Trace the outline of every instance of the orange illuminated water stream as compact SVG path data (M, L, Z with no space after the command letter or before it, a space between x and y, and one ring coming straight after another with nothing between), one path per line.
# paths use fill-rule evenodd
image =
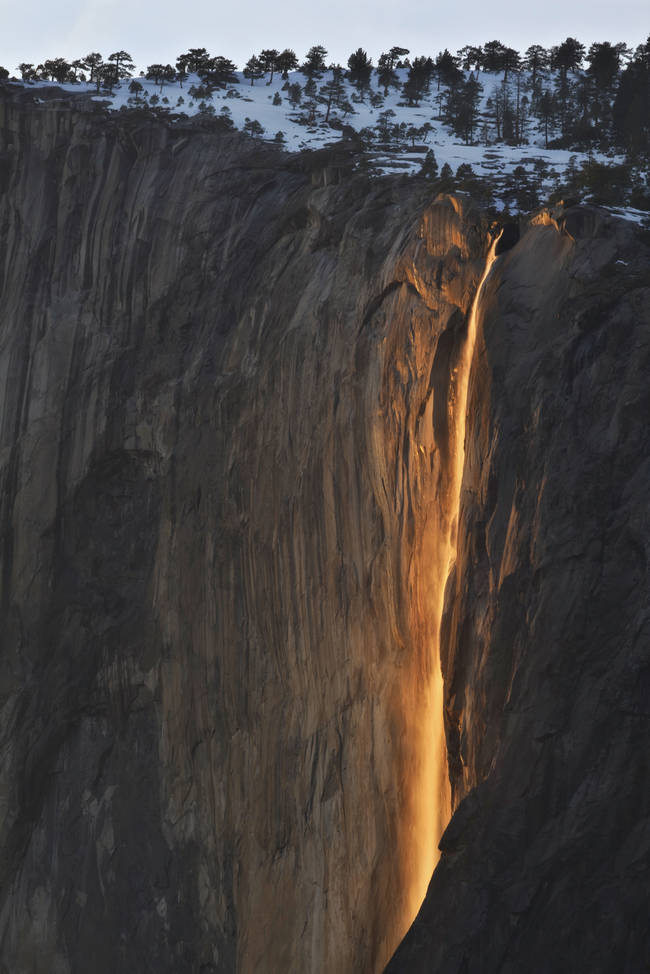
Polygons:
M451 816L451 803L443 715L443 683L440 665L440 633L446 581L456 560L457 528L465 454L465 439L469 378L476 337L481 291L496 257L497 236L490 246L483 274L476 290L469 317L466 337L455 373L449 405L449 429L454 430L451 455L451 469L448 482L448 516L440 521L446 526L440 539L439 574L432 609L432 628L435 634L434 658L429 686L425 689L423 710L426 716L421 726L423 763L420 767L422 778L418 791L417 826L417 855L414 862L408 899L409 918L406 927L410 926L421 905L434 869L439 859L438 842Z

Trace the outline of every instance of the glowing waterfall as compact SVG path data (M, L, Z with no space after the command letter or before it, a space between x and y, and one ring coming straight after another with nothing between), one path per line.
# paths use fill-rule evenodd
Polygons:
M479 303L483 287L496 257L496 249L501 233L493 239L488 253L484 270L473 300L468 323L467 334L457 369L454 400L449 406L453 414L450 418L450 428L455 429L453 448L453 458L454 468L450 488L453 510L451 535L448 540L449 550L448 575L456 559L456 533L465 456L465 442L469 378L476 340Z
M429 686L425 689L427 717L419 728L424 736L420 745L425 758L420 770L422 776L417 817L426 833L417 837L418 859L413 872L409 900L413 920L425 896L428 884L439 858L438 842L451 816L451 801L443 713L443 682L440 663L440 636L446 583L456 559L457 543L457 529L465 454L465 441L469 379L476 338L480 299L483 287L496 257L497 236L490 245L483 274L477 288L469 315L466 338L453 377L448 405L450 437L450 466L441 498L440 539L432 575L434 590L431 620L434 633L433 662Z

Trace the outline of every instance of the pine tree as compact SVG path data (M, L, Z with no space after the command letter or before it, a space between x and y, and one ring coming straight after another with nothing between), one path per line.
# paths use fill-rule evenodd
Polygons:
M478 72L483 62L483 50L481 46L466 45L457 52L458 59L463 70L468 71L472 70L472 66Z
M276 60L276 70L280 72L283 79L287 81L289 71L295 70L298 66L298 59L294 51L290 49L286 49L281 52Z
M243 128L243 132L254 138L259 139L264 135L265 130L259 121L255 119L252 120L246 116Z
M519 71L516 76L515 90L514 125L514 140L516 144L521 144L525 141L529 102L528 98L523 92L523 81L521 73Z
M98 92L102 88L112 95L115 87L119 82L118 72L114 64L110 63L103 63L99 69L97 75L97 88Z
M134 67L133 60L130 54L123 50L109 54L107 61L115 65L114 66L117 73L118 80L123 80L131 77Z
M422 164L420 171L420 175L428 179L436 179L438 176L438 166L435 155L431 148L427 152Z
M549 129L553 122L555 114L555 103L552 93L547 89L543 91L539 100L538 107L538 113L544 125L545 145L548 149L549 135Z
M301 71L309 78L320 78L326 69L325 58L327 55L327 51L322 45L317 45L310 48L306 56L305 61L301 67Z
M200 76L202 71L208 71L211 58L205 48L191 48L185 53L180 55L177 60L176 65L178 71L187 74L195 73Z
M71 65L63 58L47 59L41 66L41 76L46 79L50 79L59 83L65 83L74 80L74 75L71 69Z
M102 56L99 52L91 52L83 58L83 63L89 72L89 77L88 79L90 83L97 83L97 75L101 68L104 62Z
M20 71L22 80L27 81L32 81L37 80L38 76L37 72L34 67L33 63L29 63L23 62L18 65L18 70Z
M424 95L428 92L431 79L435 70L435 65L431 58L418 57L414 59L409 71L408 77L403 86L403 95L407 100L409 105L413 105L417 106Z
M149 66L146 71L145 76L148 80L152 80L160 86L161 93L166 83L173 83L176 79L176 73L174 68L169 64L154 64Z
M585 55L585 47L578 41L574 38L568 37L562 44L551 49L551 67L559 70L565 79L569 70L575 72L579 70Z
M272 83L279 56L279 51L275 49L265 49L260 52L259 60L265 73L270 73L270 77L267 85Z
M254 81L263 78L265 74L265 69L263 63L257 56L253 55L247 62L243 70L243 74L245 78L250 79L251 86L254 86Z
M75 59L70 66L73 78L75 82L81 82L86 80L85 71L85 62L81 59Z
M402 86L394 69L394 63L389 53L384 53L380 55L377 70L378 82L384 89L384 97L388 96L390 87L398 88Z
M445 162L440 172L440 179L438 188L440 192L451 192L454 187L454 174L449 163Z
M538 85L541 73L548 69L549 63L549 55L547 50L540 45L531 45L524 54L523 61L523 66L526 70L531 72L531 88L535 98L538 93Z
M504 57L507 49L505 45L498 40L493 40L483 44L483 69L486 71L495 72L502 71L504 67Z
M506 47L503 52L502 65L502 69L504 72L504 81L507 81L509 71L516 72L520 71L521 66L521 61L519 53L514 48Z
M131 94L136 105L142 101L143 86L140 82L134 79L130 82L128 90ZM129 102L133 99L129 98Z
M238 82L236 75L236 65L229 59L221 56L217 56L208 59L199 69L197 72L202 82L212 88L218 88L223 89Z
M647 42L637 47L632 61L622 73L613 106L613 128L616 142L634 158L650 157L650 35Z
M620 66L621 52L618 45L613 45L607 41L602 43L592 43L587 54L588 65L587 73L599 90L610 91L617 78Z
M567 71L560 71L556 78L555 85L555 101L557 108L557 115L560 126L563 139L566 141L569 134L573 119L575 109L574 96L574 88L568 77Z
M332 106L339 106L345 93L344 73L343 68L339 65L335 65L332 69L332 73L331 77L320 89L318 96L320 103L326 105L325 123L329 121L330 114Z
M400 60L406 57L410 53L409 49L397 46L394 46L389 49L388 56L389 62L391 69L395 68Z
M456 135L461 138L468 144L473 140L474 132L478 118L478 109L482 87L474 77L471 75L464 83L454 86L449 91L445 107L445 119L451 126Z
M463 78L462 72L458 66L457 59L453 57L447 49L437 55L435 66L438 79L438 89L441 83L447 85L453 85Z
M360 89L369 87L372 74L372 60L362 48L358 48L348 59L348 76L351 84Z
M301 101L302 93L302 86L297 82L288 85L287 90L287 96L293 108L297 108Z
M380 141L385 142L389 142L394 128L394 123L391 121L396 117L395 113L392 109L388 109L379 114L376 126L377 134Z

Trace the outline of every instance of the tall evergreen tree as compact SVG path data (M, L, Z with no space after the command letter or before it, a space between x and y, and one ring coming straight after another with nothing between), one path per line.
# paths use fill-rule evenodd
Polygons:
M467 45L458 51L457 55L461 66L466 71L474 70L479 71L483 63L483 49L481 46Z
M109 55L107 60L114 65L119 80L123 80L130 77L135 67L131 55L124 50L120 50Z
M259 59L265 73L269 73L270 77L267 83L271 84L273 80L274 74L277 67L277 63L279 56L279 51L275 49L265 49L260 52Z
M176 73L174 68L169 64L162 64L159 63L148 66L145 76L148 80L152 80L159 85L161 93L166 83L173 83L176 78Z
M606 41L601 43L593 43L590 47L587 54L588 67L587 72L598 88L606 90L612 87L617 77L620 65L620 51L617 46Z
M584 59L585 53L585 46L572 37L568 37L562 44L551 49L551 67L559 70L561 74L565 77L569 71L575 72L579 70Z
M430 148L427 152L422 164L419 175L432 180L438 178L438 164L434 152Z
M284 49L279 55L276 61L276 69L280 72L283 79L287 81L289 71L295 70L298 66L298 59L294 51L290 49Z
M74 74L71 69L71 65L64 58L46 59L40 67L40 76L47 80L55 81L61 84L74 80Z
M187 52L179 56L176 63L178 69L183 71L188 74L195 73L200 76L201 72L207 70L211 59L206 48L190 48Z
M505 47L503 52L501 68L504 72L504 81L507 81L509 71L516 72L520 70L521 66L521 59L518 51L510 47Z
M329 121L331 111L332 107L339 107L345 94L344 70L340 65L334 65L331 70L331 77L321 87L318 94L318 101L326 106L325 122Z
M97 74L97 78L96 82L98 91L102 88L107 91L112 95L114 89L119 82L119 75L115 64L106 62L99 67Z
M414 59L409 71L408 77L403 86L403 95L407 100L409 105L418 105L420 101L428 91L431 79L435 70L435 65L431 58L419 57Z
M136 106L143 102L143 95L144 87L138 80L134 79L130 82L128 89L132 97L133 98L129 98L129 102L133 102Z
M300 103L302 95L302 86L297 82L288 84L287 89L287 96L293 108L297 108Z
M545 147L548 147L549 137L549 130L553 123L555 115L555 103L552 92L547 89L542 92L538 105L538 114L544 126L545 143Z
M222 89L239 82L236 74L236 66L231 60L222 56L216 56L210 58L197 72L203 83L209 87Z
M575 89L568 77L567 70L558 72L555 82L555 102L557 109L557 116L560 126L563 139L566 140L569 136L575 115Z
M622 73L613 106L613 126L617 144L635 158L650 158L650 35L647 41L636 49L633 59Z
M461 138L468 144L472 142L478 119L478 109L482 87L472 74L467 80L453 87L449 91L445 108L445 117L457 136Z
M89 77L88 79L91 84L97 82L97 74L100 70L104 62L102 55L98 52L91 52L83 58L83 62L89 73Z
M325 58L327 55L327 51L322 45L317 45L311 47L307 53L305 60L301 68L302 73L311 78L320 78L326 69Z
M33 81L38 79L38 74L33 63L22 62L18 65L18 69L20 72L22 80L27 81Z
M361 89L369 87L372 73L372 60L362 48L359 48L348 57L348 76L351 83L356 87Z
M315 121L318 108L318 91L316 81L314 77L310 77L305 84L303 91L305 96L303 107L306 113L305 121L308 125L312 125Z
M85 64L83 59L76 59L71 63L70 67L75 81L86 81L85 70Z
M444 51L439 53L435 62L435 69L438 80L438 88L441 84L450 85L455 84L463 78L462 72L458 66L457 60L445 47Z
M394 68L394 61L391 57L390 53L383 53L379 56L377 71L378 84L384 88L384 97L388 96L390 87L400 88L401 84L399 78Z
M387 56L391 69L395 68L400 60L408 56L410 52L409 49L397 46L394 46L390 48Z
M265 73L265 69L263 64L259 57L253 55L246 63L243 70L243 74L245 78L250 79L251 86L253 86L255 81L264 77Z
M189 72L187 55L182 55L177 58L175 65L177 79L182 89L183 82L187 80Z
M493 72L502 71L504 67L504 58L507 48L500 40L493 40L483 44L483 70Z
M530 46L525 52L523 58L523 66L526 70L531 72L531 85L533 90L537 88L537 83L540 73L547 70L549 65L549 55L547 50L540 45L535 44Z

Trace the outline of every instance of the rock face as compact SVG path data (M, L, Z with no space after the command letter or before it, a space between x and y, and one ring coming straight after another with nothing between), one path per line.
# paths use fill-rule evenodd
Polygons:
M648 598L650 443L647 426L650 404L650 254L634 232L594 209L570 209L560 220L542 217L496 265L486 288L471 383L458 561L447 591L442 651L447 731L455 814L441 841L442 857L417 920L386 972L558 972L576 971L639 972L649 966L648 875L650 864L650 792L647 774L650 720L650 606Z
M525 970L551 941L570 960L594 960L604 937L629 944L617 970L627 970L646 943L638 909L649 849L644 758L647 729L647 450L648 255L633 232L587 209L545 216L498 259L480 297L478 342L473 358L460 518L452 474L462 432L457 403L466 322L489 246L487 221L465 200L432 200L414 183L368 182L326 156L297 162L234 137L93 113L83 106L0 102L0 377L0 520L2 599L0 680L0 970L5 974L277 972L381 972L420 906L452 804L457 810L442 840L443 856L416 924L392 964L393 970ZM443 705L437 658L442 598L457 533L459 554L446 591L442 644L451 799L443 752Z
M436 644L449 531L448 460L453 444L453 371L487 244L483 218L449 199L428 207L425 191L355 178L336 183L337 170L316 158L303 168L239 139L95 115L84 108L7 103L2 106L2 268L0 364L2 371L2 698L1 953L5 972L381 971L423 900L448 810Z

